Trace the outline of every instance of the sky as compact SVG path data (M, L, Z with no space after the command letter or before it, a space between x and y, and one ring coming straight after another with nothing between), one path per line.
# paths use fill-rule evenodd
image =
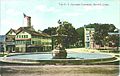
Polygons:
M12 28L14 29L18 29L20 27L25 27L23 24L24 17L23 14L24 13L29 16L31 16L32 24L35 29L38 30L38 29L42 31L43 30L48 28L49 27L54 27L58 26L58 23L57 23L59 19L62 21L67 21L72 24L75 28L78 28L91 23L99 23L103 24L105 23L109 24L113 24L118 28L120 28L120 0L0 0L0 35L4 35L5 34Z

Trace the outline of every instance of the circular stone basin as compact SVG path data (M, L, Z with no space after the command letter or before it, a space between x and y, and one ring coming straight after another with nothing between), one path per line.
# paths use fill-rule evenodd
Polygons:
M80 64L87 63L91 63L95 62L96 64L96 62L107 61L115 59L113 56L106 54L92 53L69 53L67 54L67 58L65 59L54 59L52 58L52 54L50 53L34 53L32 54L28 53L26 54L22 54L10 55L7 57L3 58L2 62L15 63L31 64L53 64L58 63L62 64L60 63L64 64L62 63L67 64Z
M109 58L112 56L110 55L103 54L93 53L68 53L67 56L68 59L73 59L71 58L76 59L98 59L105 58ZM39 54L21 54L10 56L7 58L18 59L24 59L37 60L51 60L52 58L52 54L50 53L41 53Z

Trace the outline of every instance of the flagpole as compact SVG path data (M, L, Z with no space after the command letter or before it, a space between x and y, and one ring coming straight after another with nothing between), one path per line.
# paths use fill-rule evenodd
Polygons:
M23 12L23 27L25 23L24 24L25 19L24 19L26 16L25 12L24 14Z

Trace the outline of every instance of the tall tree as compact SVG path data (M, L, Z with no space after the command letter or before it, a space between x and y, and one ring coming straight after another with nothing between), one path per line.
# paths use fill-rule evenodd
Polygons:
M95 28L94 39L96 44L101 45L101 46L108 45L107 43L109 42L109 34L107 33L112 32L117 28L112 24L103 24L93 23L95 24L89 24L84 26L87 28Z
M56 31L57 27L48 27L48 28L43 30L44 33L46 33L51 36L51 35L55 35L56 33Z
M84 27L79 27L81 28L77 28L76 31L78 32L79 36L79 46L84 47Z
M68 47L71 45L74 45L78 40L79 39L79 35L76 30L72 25L72 24L66 21L63 22L63 26L65 29L65 35L67 35L67 36L64 41L66 44L65 43L66 47Z
M79 35L76 30L72 25L72 24L66 21L61 22L59 21L58 20L59 24L62 24L62 29L61 30L63 31L59 31L64 35L68 35L63 39L65 40L63 40L65 44L64 44L66 48L67 46L67 49L70 45L74 45L78 40L79 39ZM53 35L57 34L57 28L59 27L50 27L47 29L43 30L43 32L49 34L49 35ZM54 39L53 39L53 41L56 41ZM53 43L54 43L54 42L53 42Z

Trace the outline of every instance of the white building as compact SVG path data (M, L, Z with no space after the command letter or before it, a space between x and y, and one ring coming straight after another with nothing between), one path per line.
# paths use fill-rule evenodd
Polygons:
M93 35L95 31L95 29L93 28L84 28L84 38L85 48L94 48L94 42Z

